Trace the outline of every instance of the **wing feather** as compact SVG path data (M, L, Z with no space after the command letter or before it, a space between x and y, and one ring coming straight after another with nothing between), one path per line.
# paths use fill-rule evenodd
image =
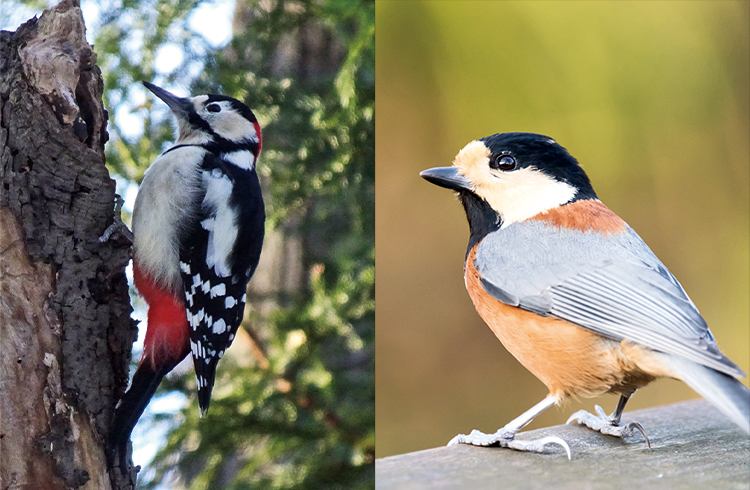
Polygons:
M630 227L623 234L607 237L595 233L555 228L541 222L522 222L489 234L478 246L475 259L484 289L499 301L543 315L557 317L615 340L628 340L656 350L677 355L733 376L744 377L743 371L719 351L707 324L680 284ZM514 245L519 243L526 244L521 251Z

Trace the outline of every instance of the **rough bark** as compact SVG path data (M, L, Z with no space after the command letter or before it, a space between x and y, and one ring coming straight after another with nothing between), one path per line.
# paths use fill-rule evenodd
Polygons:
M101 244L97 239L112 222L115 185L104 165L107 115L102 103L103 84L92 47L85 41L85 29L78 0L67 0L21 26L15 33L0 31L0 487L29 489L124 488L134 483L134 475L108 474L104 445L116 402L127 384L130 349L138 331L133 321L124 269L129 259L129 244L122 236Z

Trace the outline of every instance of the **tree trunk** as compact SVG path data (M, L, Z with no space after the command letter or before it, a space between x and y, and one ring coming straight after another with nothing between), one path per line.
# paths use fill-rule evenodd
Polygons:
M127 384L131 345L138 332L130 316L131 310L124 268L129 259L129 242L121 236L102 244L97 239L112 222L115 186L104 165L107 114L102 103L103 84L94 52L85 39L85 29L78 0L67 0L21 26L15 33L0 31L0 489L119 489L134 485L134 474L125 476L114 470L110 479L104 447L114 407Z

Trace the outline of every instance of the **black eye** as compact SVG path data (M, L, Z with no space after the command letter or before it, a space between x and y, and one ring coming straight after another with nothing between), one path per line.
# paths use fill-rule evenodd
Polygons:
M221 107L217 104L214 103L207 105L206 109L210 112L219 112L221 111Z
M515 158L509 155L503 155L501 154L494 157L491 162L491 168L500 170L505 171L509 171L515 169L517 165Z

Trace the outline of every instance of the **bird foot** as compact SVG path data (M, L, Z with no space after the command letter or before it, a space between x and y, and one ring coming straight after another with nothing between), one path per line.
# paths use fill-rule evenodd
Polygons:
M116 194L115 196L114 221L104 232L98 241L102 243L108 242L115 233L118 233L132 243L133 239L133 234L122 221L120 215L124 200L120 195Z
M568 459L571 460L571 453L568 444L561 438L552 436L546 437L536 440L521 440L515 439L516 431L502 428L493 434L486 434L474 429L469 435L460 434L454 437L448 444L448 446L459 444L467 444L479 446L498 446L512 449L520 451L543 453L546 445L551 444L556 444L564 448L567 454Z
M580 410L572 415L565 424L570 424L574 422L584 425L603 434L622 438L634 435L634 429L637 429L643 436L649 449L651 449L650 442L646 434L644 429L640 423L633 421L621 426L619 421L610 416L608 416L600 406L595 405L596 416L584 410Z

